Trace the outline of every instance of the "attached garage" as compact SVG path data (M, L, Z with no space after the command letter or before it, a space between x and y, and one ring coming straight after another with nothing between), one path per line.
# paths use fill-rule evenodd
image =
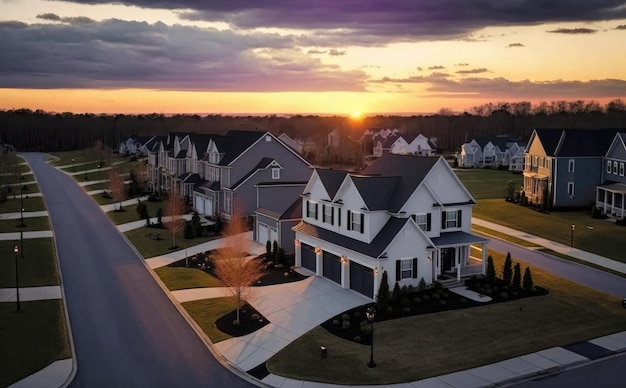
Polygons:
M374 292L374 278L373 269L367 267L355 262L351 261L350 264L350 288L368 297L373 298Z
M268 235L267 228L268 230L267 225L259 223L257 223L257 236L256 241L262 244L264 244L268 241L267 237Z
M213 216L213 202L212 198L205 198L204 203L204 210L203 214L204 214L207 216Z
M199 194L195 193L194 194L194 210L200 214L204 214L205 204L204 197Z
M313 246L302 243L301 246L301 259L302 267L310 270L316 273L316 258L315 249Z
M327 252L323 252L323 276L337 283L341 284L341 261L340 257L331 253Z

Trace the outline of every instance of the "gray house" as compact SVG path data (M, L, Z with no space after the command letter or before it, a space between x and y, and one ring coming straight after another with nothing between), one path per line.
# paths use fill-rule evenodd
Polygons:
M581 207L589 206L595 202L596 196L596 187L603 183L602 168L604 164L604 158L617 130L612 129L534 129L525 151L524 184L524 194L529 202L551 208Z
M604 158L604 165L602 169L603 183L596 187L596 201L595 206L610 218L619 219L626 217L626 207L625 203L626 189L626 178L625 174L626 158L626 132L619 132L615 136Z

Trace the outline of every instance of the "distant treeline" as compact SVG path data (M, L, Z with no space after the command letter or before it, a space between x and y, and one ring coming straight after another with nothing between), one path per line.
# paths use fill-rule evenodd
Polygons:
M516 136L523 140L527 139L534 128L626 128L626 104L619 98L603 106L594 101L562 101L544 102L534 105L526 101L512 103L504 102L486 104L474 107L463 113L456 113L444 108L434 115L396 116L379 115L355 119L339 116L330 117L297 115L287 117L274 115L258 116L201 115L181 114L168 116L161 114L128 114L56 113L39 110L17 109L0 111L0 140L13 145L20 151L59 151L80 149L92 146L98 139L115 150L121 140L132 135L157 135L171 132L222 133L232 129L257 129L268 130L275 134L285 133L294 138L311 138L319 144L324 144L327 132L339 128L356 140L367 129L396 128L406 132L417 132L429 137L436 137L441 151L456 151L461 144L475 137L502 134Z

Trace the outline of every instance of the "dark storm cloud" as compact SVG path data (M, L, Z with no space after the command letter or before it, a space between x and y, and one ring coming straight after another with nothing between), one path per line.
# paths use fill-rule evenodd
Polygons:
M489 72L489 70L485 68L476 68L478 69L460 70L456 71L457 74L465 75L470 74L478 74L482 73Z
M223 21L240 28L249 29L261 27L279 27L312 30L337 30L348 31L343 42L344 47L349 38L363 40L371 44L395 41L426 40L457 38L466 38L473 32L489 26L535 25L543 23L616 20L626 18L626 0L514 0L510 1L476 0L472 1L460 0L318 0L314 1L308 0L179 0L116 0L117 3L142 7L180 10L180 17L191 20ZM78 3L93 4L111 3L111 0L70 0Z
M513 95L517 98L563 98L574 95L580 98L623 97L626 89L626 80L616 79L609 79L582 81L555 80L551 81L532 81L528 80L518 81L513 81L500 77L491 79L487 78L473 77L456 80L444 77L431 76L414 76L400 79L386 77L370 82L388 84L426 84L426 91L430 92L432 97L465 98L469 97L480 98L509 98Z
M597 32L598 31L594 29L584 28L559 28L557 29L548 31L546 31L550 33L571 34L593 34Z
M522 47L525 47L525 45L521 43L512 43L506 46L508 48Z
M35 17L38 19L50 21L61 22L71 24L83 24L92 23L96 21L88 17L83 16L73 17L66 17L62 18L54 13L43 13L45 14L40 14Z
M100 22L82 23L51 23L30 25L18 22L0 22L0 52L4 53L0 65L0 87L11 88L150 88L168 90L239 91L333 91L338 90L355 91L364 90L365 74L360 71L344 71L333 65L326 65L294 48L294 37L263 33L238 34L232 31L179 26L168 26L162 23L131 22L113 19ZM50 14L43 19L52 20Z

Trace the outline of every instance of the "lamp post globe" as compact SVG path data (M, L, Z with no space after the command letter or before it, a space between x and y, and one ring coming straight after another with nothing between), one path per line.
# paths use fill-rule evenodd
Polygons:
M367 320L371 323L371 345L370 360L367 365L370 368L376 367L376 362L375 364L373 356L374 352L374 322L376 313L376 309L372 306L371 306L366 309L366 316Z

